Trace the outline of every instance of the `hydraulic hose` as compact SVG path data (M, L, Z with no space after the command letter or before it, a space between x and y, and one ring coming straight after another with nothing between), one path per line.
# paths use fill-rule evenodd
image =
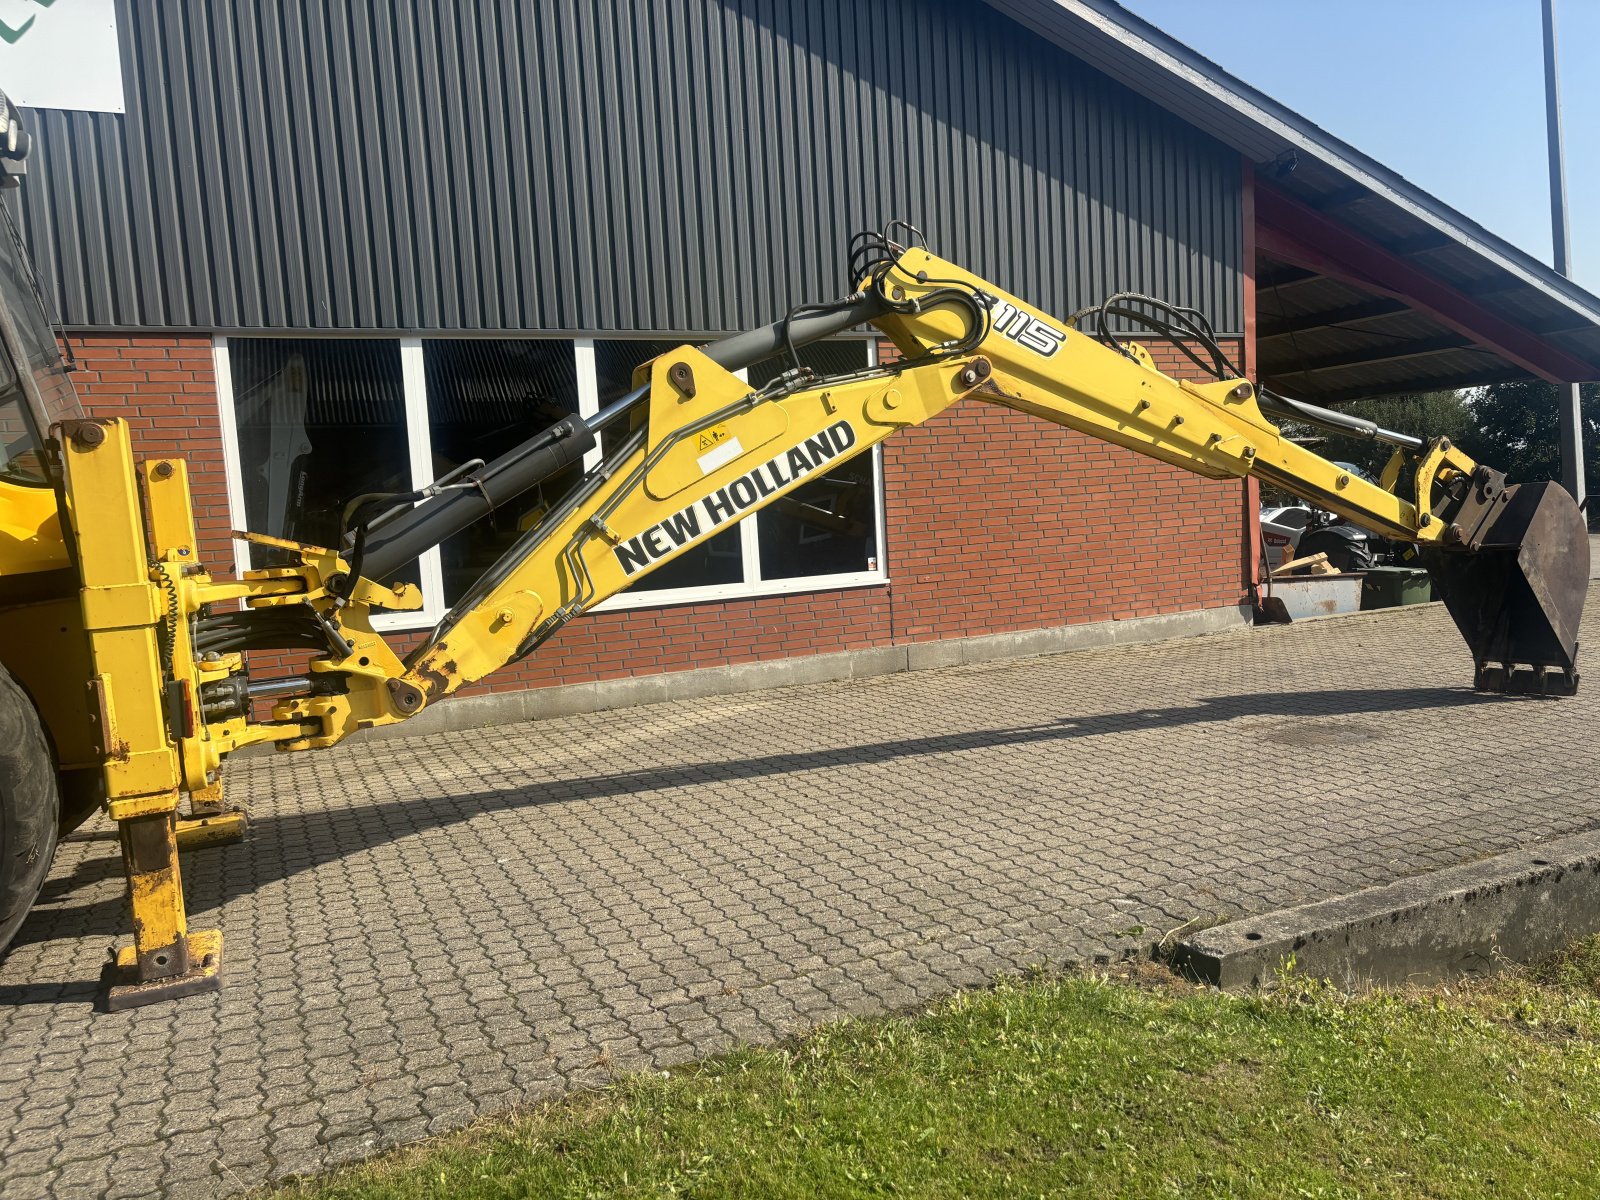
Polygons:
M551 476L577 462L596 444L598 432L622 417L648 395L648 385L632 391L588 420L575 416L564 419L485 466L454 481L451 488L368 530L360 562L361 576L382 583L426 552ZM857 294L823 311L812 311L710 343L700 351L726 370L735 371L770 358L789 346L802 346L862 324L887 311L886 302L874 292Z

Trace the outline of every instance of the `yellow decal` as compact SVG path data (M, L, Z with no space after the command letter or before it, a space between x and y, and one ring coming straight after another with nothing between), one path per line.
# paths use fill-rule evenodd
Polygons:
M729 436L726 423L720 423L700 432L698 442L698 451L702 453L717 446Z

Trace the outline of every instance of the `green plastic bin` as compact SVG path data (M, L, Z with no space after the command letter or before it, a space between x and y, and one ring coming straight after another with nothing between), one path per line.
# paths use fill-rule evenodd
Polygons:
M1365 610L1426 603L1432 599L1431 581L1426 570L1419 568L1386 566L1370 568L1366 571L1362 589L1361 608Z

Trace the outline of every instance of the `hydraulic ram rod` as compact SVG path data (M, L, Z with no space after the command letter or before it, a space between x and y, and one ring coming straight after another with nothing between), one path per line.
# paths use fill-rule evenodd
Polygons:
M1298 420L1330 431L1347 433L1413 450L1421 450L1426 443L1424 439L1385 429L1374 422L1278 395L1262 388L1257 394L1258 406L1266 415Z

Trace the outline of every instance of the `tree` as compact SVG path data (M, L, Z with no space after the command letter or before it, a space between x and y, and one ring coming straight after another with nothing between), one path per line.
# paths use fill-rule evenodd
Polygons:
M1495 384L1465 392L1443 391L1358 400L1338 407L1341 412L1376 422L1380 427L1424 438L1447 437L1472 458L1504 472L1511 482L1560 479L1560 443L1556 385L1530 380ZM1376 478L1393 452L1388 444L1330 432L1288 420L1283 426L1285 433L1328 460L1354 463ZM1586 478L1590 486L1600 487L1600 384L1584 384L1580 390ZM1599 502L1586 510L1592 527L1600 528ZM1288 503L1288 498L1263 491L1263 503Z
M1476 459L1487 448L1474 407L1460 391L1439 391L1358 400L1338 407L1339 412L1371 421L1383 428L1424 438L1446 437ZM1295 425L1285 431L1312 447L1325 460L1355 463L1376 479L1389 459L1394 447L1382 442ZM1494 461L1485 454L1485 461Z
M1477 418L1484 448L1474 456L1503 471L1512 482L1548 479L1561 480L1559 417L1557 386L1541 381L1518 381L1490 385L1473 394L1470 402ZM1589 487L1600 485L1600 384L1585 384L1580 389L1585 476ZM1600 513L1595 505L1586 510L1593 526Z

